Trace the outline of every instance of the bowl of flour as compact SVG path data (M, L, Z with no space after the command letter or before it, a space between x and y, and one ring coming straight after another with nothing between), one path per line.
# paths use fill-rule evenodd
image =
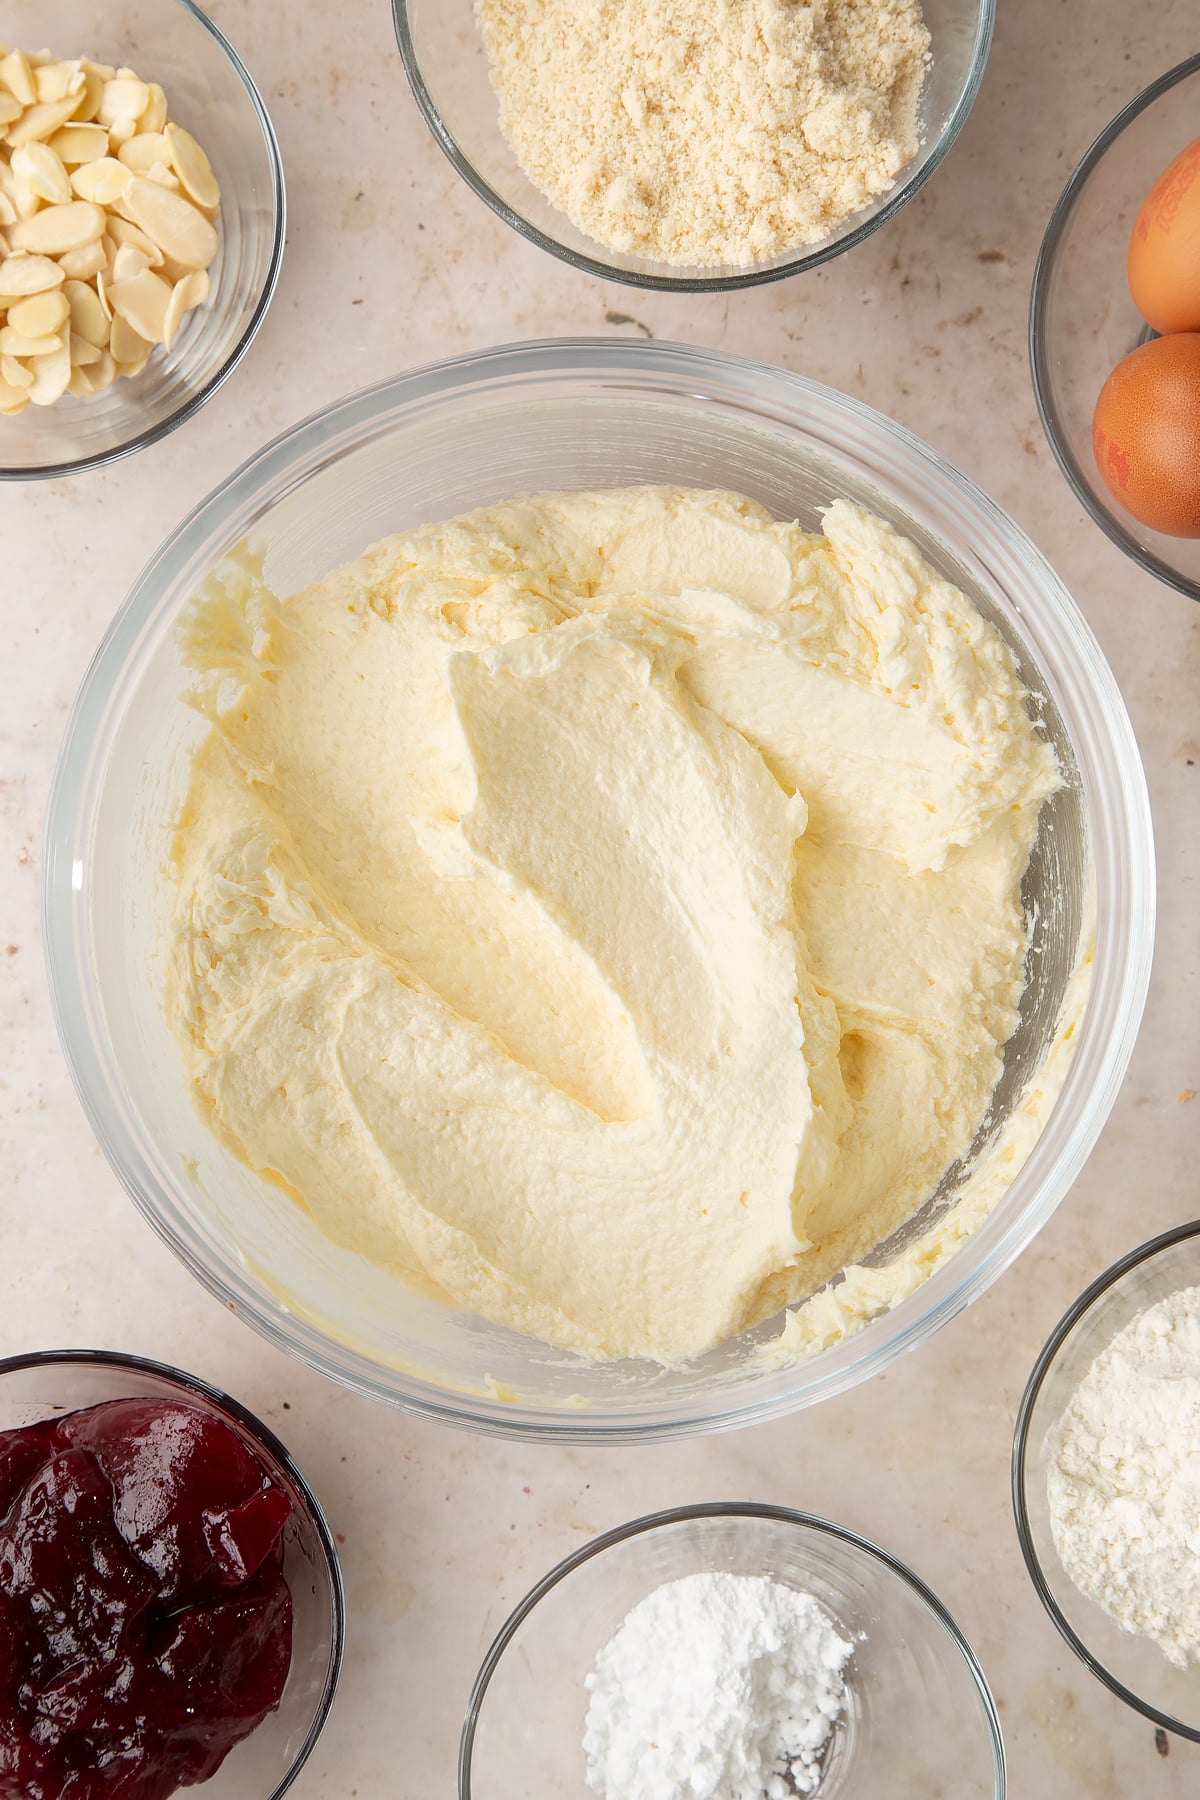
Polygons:
M1036 1590L1057 1628L1093 1674L1121 1699L1167 1730L1200 1742L1200 1263L1200 1222L1189 1222L1139 1247L1100 1276L1076 1301L1053 1332L1035 1366L1018 1415L1013 1454L1013 1498L1021 1547Z
M968 1643L937 1597L904 1565L837 1524L786 1509L741 1503L691 1506L647 1516L597 1538L551 1571L516 1608L487 1654L471 1695L460 1752L459 1800L525 1800L531 1795L604 1800L788 1800L886 1794L893 1800L927 1800L953 1771L955 1800L1002 1800L1007 1791L1001 1729L986 1679Z
M917 192L945 156L972 106L990 47L995 0L859 0L853 5L792 5L789 0L732 0L715 15L704 0L601 0L582 10L569 0L392 0L397 38L414 95L438 143L473 191L522 236L588 273L651 289L712 290L750 285L810 269L858 243Z

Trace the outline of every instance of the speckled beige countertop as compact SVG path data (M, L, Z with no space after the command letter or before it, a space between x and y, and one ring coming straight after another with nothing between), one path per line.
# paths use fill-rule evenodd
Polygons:
M404 82L386 0L293 0L284 28L273 0L214 0L209 9L258 78L280 134L288 177L290 225L282 282L263 331L240 370L197 419L151 452L68 482L0 488L0 1243L0 1354L64 1344L118 1347L174 1361L233 1391L284 1435L318 1490L340 1539L351 1613L346 1671L328 1729L293 1792L298 1800L418 1800L451 1794L463 1705L487 1640L528 1584L589 1536L650 1508L703 1499L758 1498L821 1512L885 1544L940 1592L976 1647L1002 1710L1014 1795L1023 1800L1183 1800L1200 1792L1200 1752L1125 1710L1077 1665L1044 1616L1021 1565L1008 1503L1008 1454L1016 1401L1038 1347L1066 1304L1110 1259L1196 1210L1200 1101L1200 1007L1196 1005L1200 755L1200 608L1142 575L1087 520L1053 465L1036 416L1025 356L1027 292L1039 236L1067 173L1098 129L1146 82L1197 48L1196 0L1003 0L992 59L973 116L932 184L865 245L811 276L722 298L647 295L579 276L515 237L460 184L422 125ZM67 1078L50 1017L38 930L41 818L65 711L92 651L139 568L187 510L265 439L346 391L424 360L535 335L642 331L775 361L861 396L914 430L978 481L1030 533L1074 593L1102 642L1125 693L1148 767L1160 862L1160 930L1151 1000L1125 1089L1089 1166L1047 1231L984 1300L885 1377L791 1421L672 1447L598 1452L520 1447L419 1424L343 1393L271 1349L206 1296L133 1212L95 1146Z

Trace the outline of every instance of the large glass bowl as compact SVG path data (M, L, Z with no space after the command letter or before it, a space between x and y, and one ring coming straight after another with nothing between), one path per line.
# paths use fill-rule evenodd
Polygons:
M1012 1493L1019 1540L1029 1574L1052 1622L1086 1667L1119 1698L1163 1728L1200 1743L1200 1686L1195 1665L1183 1671L1174 1666L1152 1640L1124 1631L1098 1604L1078 1590L1062 1563L1054 1539L1047 1486L1052 1439L1075 1392L1095 1360L1139 1314L1183 1289L1200 1286L1200 1221L1190 1221L1140 1246L1100 1275L1072 1305L1051 1334L1033 1369L1018 1413L1012 1457Z
M229 479L176 530L139 579L86 676L68 723L45 825L44 910L50 984L63 1046L86 1111L115 1170L147 1218L213 1293L279 1345L372 1396L476 1428L578 1441L665 1436L771 1417L848 1388L925 1339L998 1277L1046 1220L1082 1166L1119 1088L1144 1002L1152 945L1154 880L1148 800L1132 730L1111 674L1083 619L1034 548L978 490L902 429L857 402L790 374L689 347L582 340L515 346L432 366L347 399L280 438ZM413 1293L320 1235L304 1211L222 1149L194 1109L160 1002L160 950L170 897L162 871L168 831L187 782L187 751L203 728L185 703L176 622L210 568L247 532L267 547L267 578L284 594L310 582L387 533L531 491L645 482L730 486L811 527L834 496L857 498L906 532L1005 634L1061 761L1066 783L1046 807L1024 894L1034 930L1023 1009L979 1143L1032 1129L1036 1093L1096 920L1090 987L1062 1092L1036 1142L1012 1147L1012 1185L964 1247L896 1309L811 1360L773 1369L763 1348L782 1322L766 1323L679 1370L641 1362L592 1364ZM937 1197L872 1259L885 1262L925 1238L926 1228L977 1193L975 1164L950 1171Z
M231 45L192 0L124 0L120 6L97 6L82 0L5 0L0 34L7 45L129 66L165 90L172 117L194 134L207 152L221 187L218 254L209 272L213 290L205 304L187 315L169 351L157 348L142 373L90 397L65 397L52 407L29 406L17 415L0 418L0 481L62 476L102 464L157 442L196 413L236 368L265 317L278 277L284 246L285 212L283 169L274 130L255 84Z
M270 1480L288 1495L293 1511L284 1531L284 1570L293 1603L292 1656L287 1681L277 1709L231 1751L215 1775L194 1790L200 1800L281 1800L303 1768L324 1726L337 1687L344 1646L344 1600L336 1550L318 1501L282 1443L239 1403L191 1375L145 1358L97 1350L58 1350L20 1355L0 1360L0 1432L20 1428L60 1414L116 1400L148 1398L168 1400L195 1408L231 1428Z
M1049 221L1034 272L1029 331L1030 355L1036 401L1049 444L1077 498L1111 540L1149 572L1191 598L1200 600L1200 540L1173 537L1143 525L1118 503L1098 472L1092 448L1092 419L1098 395L1109 373L1128 353L1154 335L1134 305L1125 275L1129 236L1142 203L1157 177L1200 132L1200 53L1160 76L1119 113L1092 144L1068 181Z
M501 129L497 102L475 16L475 0L392 0L397 39L412 90L431 132L459 175L500 218L534 244L589 274L637 287L681 291L731 290L770 281L815 268L858 243L901 208L934 173L967 118L982 79L992 37L996 0L924 0L923 11L932 42L919 109L919 149L888 192L851 216L821 242L792 249L747 268L725 265L688 269L606 248L580 230L526 177Z
M847 1699L822 1763L818 1800L870 1800L953 1793L956 1800L1003 1800L1007 1790L1001 1727L986 1679L968 1643L937 1597L906 1567L859 1536L820 1518L770 1506L717 1504L687 1507L642 1518L594 1540L551 1571L517 1607L488 1652L471 1695L460 1748L459 1800L522 1800L531 1795L587 1800L583 1738L587 1706L586 1675L628 1612L663 1583L712 1572L770 1579L817 1598L854 1648L844 1673Z

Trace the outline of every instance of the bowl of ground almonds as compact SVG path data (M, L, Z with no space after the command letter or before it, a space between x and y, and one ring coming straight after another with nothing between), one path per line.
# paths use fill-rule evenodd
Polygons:
M436 139L465 181L521 235L589 274L647 288L705 291L755 285L815 267L860 242L918 191L946 154L974 102L990 46L995 0L835 0L811 6L780 0L730 0L717 17L701 0L599 0L584 11L563 0L392 0L397 36L413 92Z

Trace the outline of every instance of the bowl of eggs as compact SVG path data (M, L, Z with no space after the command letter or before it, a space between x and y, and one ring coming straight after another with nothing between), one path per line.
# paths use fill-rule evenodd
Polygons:
M1167 72L1136 97L1097 138L1072 175L1051 217L1038 258L1032 290L1030 350L1036 400L1048 441L1079 499L1110 538L1152 574L1188 596L1200 600L1200 135L1200 58L1196 55Z

